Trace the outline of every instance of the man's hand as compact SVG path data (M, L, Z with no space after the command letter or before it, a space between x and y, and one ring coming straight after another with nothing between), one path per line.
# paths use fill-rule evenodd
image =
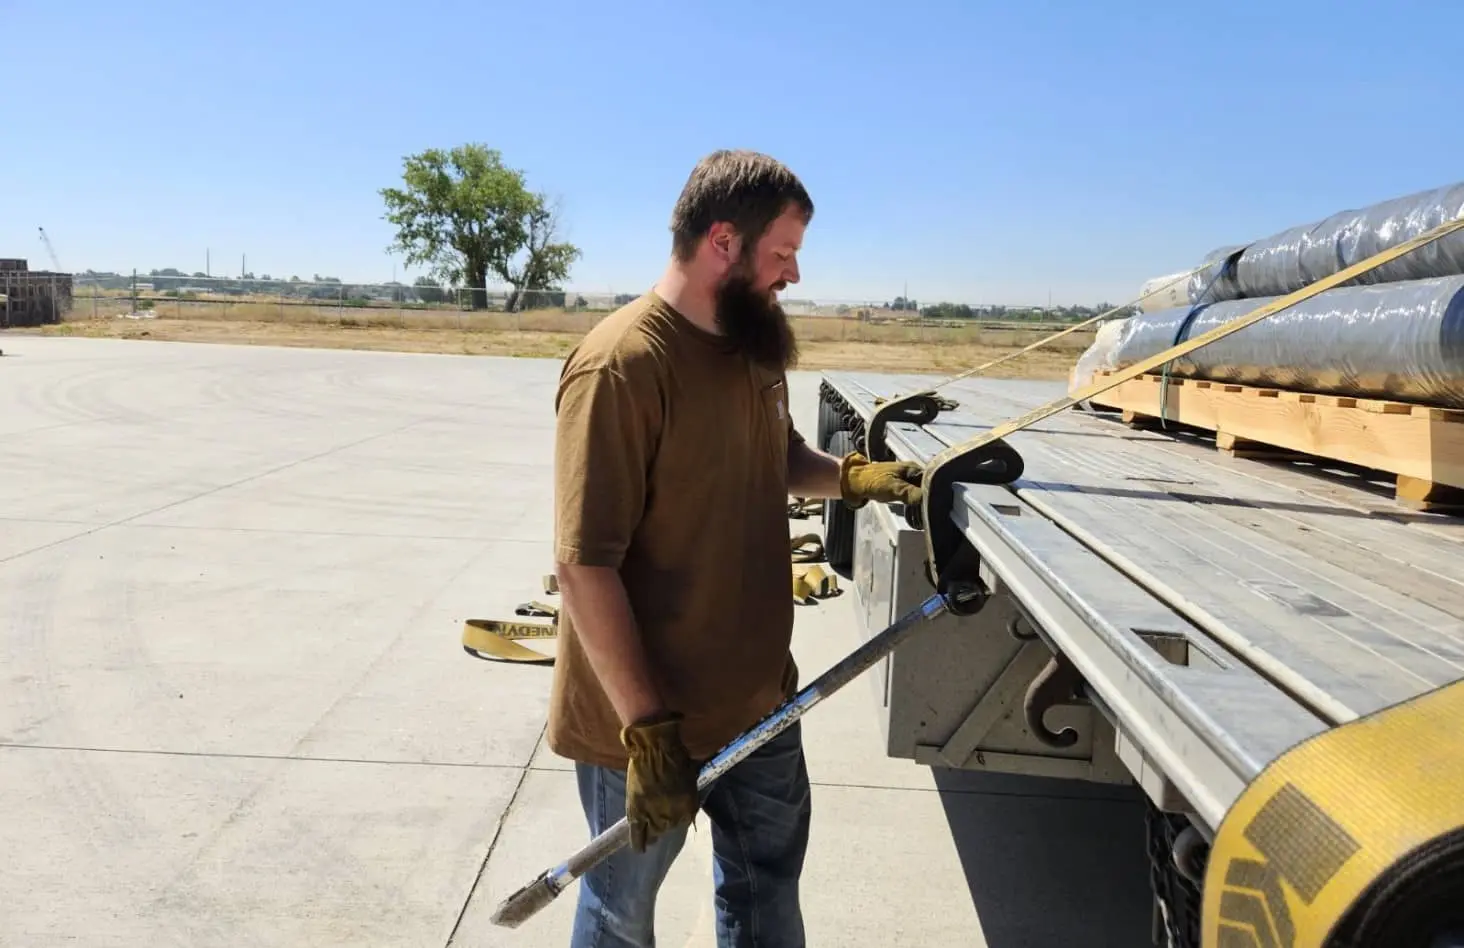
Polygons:
M698 769L689 756L680 736L681 715L673 713L664 713L621 729L621 740L629 752L626 792L626 815L631 831L631 848L637 852L644 852L648 844L668 832L691 823L699 807L697 785Z
M844 457L840 464L840 486L843 500L849 507L857 509L870 500L885 502L898 502L911 506L919 505L923 499L923 490L920 485L923 475L923 466L913 462L871 462L860 453L854 452Z

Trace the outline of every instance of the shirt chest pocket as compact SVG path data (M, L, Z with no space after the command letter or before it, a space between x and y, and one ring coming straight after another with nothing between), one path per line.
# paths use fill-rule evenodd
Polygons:
M775 467L775 473L781 474L786 466L787 460L789 420L789 409L786 384L781 379L770 383L763 383L759 389L761 437L768 446L769 455Z

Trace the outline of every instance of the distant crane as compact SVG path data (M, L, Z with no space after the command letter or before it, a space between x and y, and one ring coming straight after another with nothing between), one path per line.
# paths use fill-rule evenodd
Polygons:
M46 233L43 227L39 227L39 236L46 249L53 267L56 272L64 272L53 246Z

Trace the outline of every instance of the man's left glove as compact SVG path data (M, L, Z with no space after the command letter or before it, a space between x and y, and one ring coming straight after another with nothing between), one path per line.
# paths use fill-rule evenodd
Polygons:
M843 458L840 465L840 485L843 502L851 508L858 509L870 500L901 503L916 507L923 501L923 490L921 486L923 467L916 462L871 462L859 452L853 452Z

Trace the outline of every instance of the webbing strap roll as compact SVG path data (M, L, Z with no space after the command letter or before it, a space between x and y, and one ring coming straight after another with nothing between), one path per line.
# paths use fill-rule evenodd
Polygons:
M1322 732L1276 758L1241 793L1218 828L1206 869L1201 922L1204 948L1412 948L1464 944L1464 680Z

